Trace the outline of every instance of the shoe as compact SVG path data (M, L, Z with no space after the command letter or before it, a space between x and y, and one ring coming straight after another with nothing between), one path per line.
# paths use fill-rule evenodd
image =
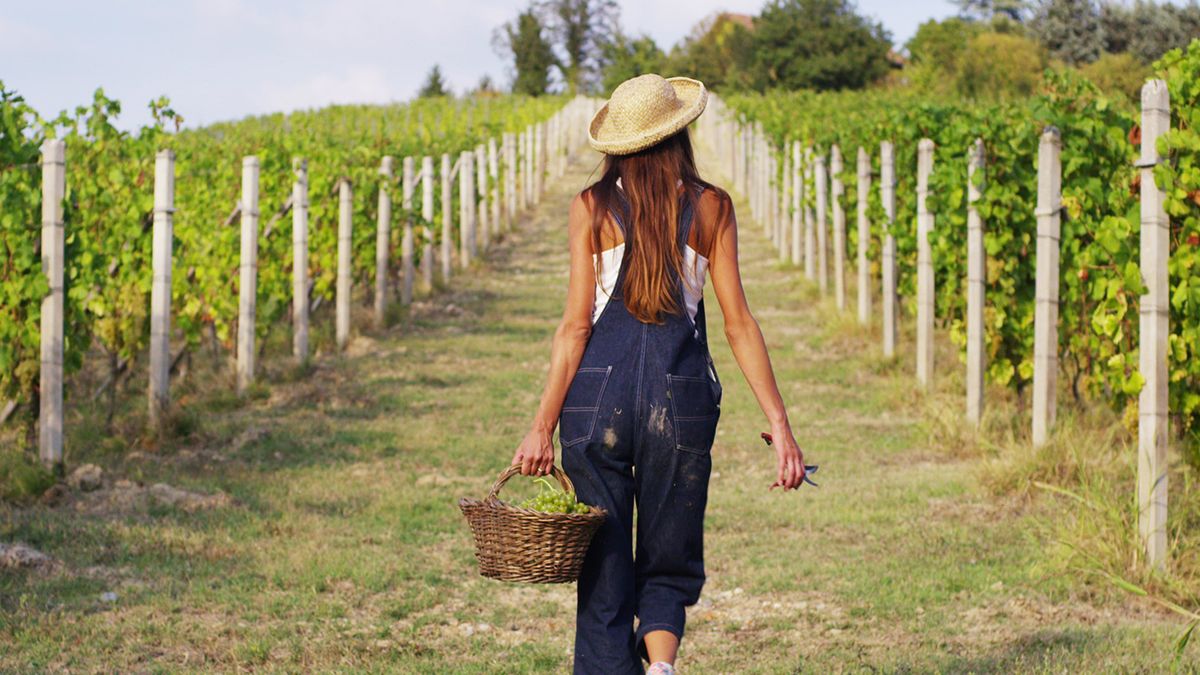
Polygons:
M646 675L675 675L676 672L672 664L664 662L654 662L646 672Z

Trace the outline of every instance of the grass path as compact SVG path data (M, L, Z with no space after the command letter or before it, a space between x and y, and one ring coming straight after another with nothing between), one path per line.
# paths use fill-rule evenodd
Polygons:
M263 396L241 407L218 404L222 396L196 397L200 430L177 447L127 458L75 451L106 466L110 476L232 495L234 505L194 512L142 499L129 484L69 497L56 507L0 508L0 541L25 541L61 560L58 570L42 573L0 572L0 671L345 670L387 672L565 672L570 664L574 587L502 585L476 576L469 534L454 501L462 495L481 496L507 462L537 403L566 281L565 217L570 196L585 185L591 167L576 163L527 221L445 291L413 305L390 332L358 337L346 357L322 360L308 373L290 374L278 359ZM723 340L719 310L708 292L714 356L726 387L707 520L708 585L690 617L679 666L685 672L1081 672L1165 669L1178 624L1143 608L1081 601L1068 580L1038 577L1041 543L1032 535L1030 507L986 497L975 482L973 464L929 447L905 367L881 359L872 339L819 301L797 271L779 264L741 202L743 269L750 301L763 327L795 427L809 460L820 464L819 489L769 494L774 456L757 437L766 426Z

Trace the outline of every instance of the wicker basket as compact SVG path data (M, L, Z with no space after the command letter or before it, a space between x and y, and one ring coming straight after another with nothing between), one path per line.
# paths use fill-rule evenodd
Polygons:
M483 576L505 581L537 583L562 583L576 581L591 539L606 517L605 510L592 506L587 514L547 513L519 507L501 501L497 495L505 483L520 472L520 465L513 465L501 473L484 500L465 498L459 500L459 505L467 519L474 535L480 572ZM552 474L567 492L574 492L572 483L563 471L554 465Z

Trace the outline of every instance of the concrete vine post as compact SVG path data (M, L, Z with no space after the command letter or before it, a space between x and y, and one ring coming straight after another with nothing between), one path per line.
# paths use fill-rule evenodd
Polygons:
M239 270L239 301L236 379L236 388L239 395L243 395L254 379L256 366L255 336L257 277L257 247L259 208L259 159L255 156L248 156L243 158L242 173L241 232Z
M156 154L155 169L152 245L152 278L150 322L149 385L149 417L151 425L156 428L160 427L169 404L171 300L175 161L174 153L170 150L161 150Z
M831 149L830 171L834 260L834 281L836 305L839 310L846 310L845 260L846 244L845 216L842 206L842 198L844 191L844 187L841 177L843 162L840 148L834 144Z
M897 290L896 267L896 245L894 235L892 230L895 224L895 193L896 181L894 167L894 149L891 142L883 141L880 146L881 175L880 182L881 198L885 214L884 237L881 257L882 265L882 344L883 352L886 357L894 357L897 337Z
M976 139L969 151L968 162L968 175L967 256L968 260L966 330L967 334L966 357L966 417L969 422L978 426L981 420L984 407L984 381L986 370L986 358L984 320L986 285L986 255L983 224L977 205L982 196L983 176L985 161L985 149L982 139Z
M921 385L927 388L932 384L934 364L934 345L933 340L935 309L935 283L931 247L929 239L934 226L934 216L928 208L929 180L933 169L934 145L932 140L925 138L918 143L917 225L917 286L916 375Z
M48 139L41 146L42 190L42 209L41 246L42 270L46 277L48 290L41 303L39 397L39 456L43 464L49 467L61 467L63 460L63 393L65 288L64 283L65 230L63 201L65 197L65 141L61 139Z
M821 295L824 296L828 290L828 238L827 215L828 175L824 154L819 154L815 157L814 166L814 178L816 193L816 222L817 262L818 284Z
M1036 211L1037 225L1034 336L1034 356L1032 429L1033 445L1038 446L1045 444L1056 417L1058 317L1060 274L1059 264L1061 228L1060 218L1061 202L1061 145L1060 132L1055 127L1047 127L1041 136L1038 154L1038 191Z
M1142 87L1141 155L1140 160L1140 264L1145 290L1139 302L1139 370L1144 381L1139 397L1138 470L1138 527L1148 566L1165 571L1167 563L1167 501L1169 384L1168 375L1169 319L1170 291L1168 269L1170 254L1170 222L1164 207L1165 193L1154 182L1153 167L1162 160L1156 149L1156 140L1170 128L1169 93L1165 81L1152 79Z
M423 222L421 239L422 243L420 264L424 288L429 289L433 287L433 268L434 212L435 207L433 158L425 155L422 159L420 184L422 188L422 218Z
M449 153L443 153L441 160L441 197L442 219L441 258L442 278L444 282L448 282L451 277L453 264L453 202L452 161Z
M339 183L339 216L337 246L336 302L335 321L336 345L338 350L343 350L348 341L350 333L352 277L351 263L352 259L352 227L353 205L352 186L348 178L343 177Z
M292 312L293 334L293 356L300 364L307 360L309 347L308 236L308 211L309 207L307 161L301 158L294 158L293 163L294 180L292 192L293 200L292 212L293 226L292 236L293 252L293 287Z
M390 156L383 156L379 171L381 178L378 199L376 241L374 311L376 325L380 328L384 327L389 285L388 272L391 250L391 227L392 209L390 192L394 176L394 158Z
M866 150L859 145L857 153L856 213L857 217L857 250L856 269L857 273L858 319L861 325L869 325L871 309L871 280L868 259L868 254L870 239L870 226L867 213L871 176L870 158Z
M404 225L401 248L402 273L403 277L401 295L402 304L407 305L412 303L415 271L414 258L415 239L412 213L415 188L415 163L413 157L408 156L403 159L402 190L402 210L404 214Z

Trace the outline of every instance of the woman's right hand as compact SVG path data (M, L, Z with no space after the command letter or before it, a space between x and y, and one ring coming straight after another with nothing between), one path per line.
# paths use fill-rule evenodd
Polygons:
M781 487L785 490L797 489L801 484L805 475L805 468L803 454L795 439L790 426L786 425L780 428L772 430L771 436L777 457L778 476L776 481L769 488Z
M552 429L536 426L526 434L515 453L511 464L521 464L521 475L527 476L534 475L548 475L554 463L554 448L552 440Z

